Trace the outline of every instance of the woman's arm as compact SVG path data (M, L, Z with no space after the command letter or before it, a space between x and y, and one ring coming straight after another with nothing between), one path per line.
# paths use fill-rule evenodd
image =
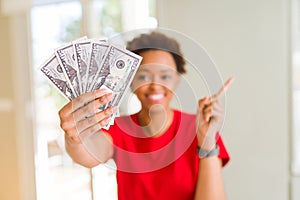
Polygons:
M105 126L109 121L114 109L112 108L108 108L100 112L96 112L100 107L108 103L111 99L112 95L101 89L81 95L64 106L59 112L61 127L65 133L65 141L66 149L71 158L77 163L89 168L93 167L103 162L105 162L112 157L113 153L112 139L109 135L100 131L101 127ZM87 149L85 145L89 145ZM97 155L94 153L97 152Z
M220 99L226 91L234 79L230 78L224 85L219 92L210 98L206 97L200 100L198 104L197 123L197 134L198 144L201 149L207 152L213 151L216 147L216 134L221 128L223 124L224 118L224 109ZM223 182L222 173L221 174L222 167L221 158L220 160L216 154L212 156L204 157L200 158L199 170L195 196L195 200L225 200L226 198Z
M84 145L88 145L84 142L75 142L71 139L65 135L65 142L66 150L69 155L72 159L75 162L85 167L90 168L94 167L109 160L111 157L112 159L113 152L113 148L111 144L111 139L109 135L105 133L99 132L92 137L94 138L89 142L88 147L88 148ZM95 142L93 146L97 146L97 150L96 151L90 150L89 152L91 142Z
M216 156L211 156L213 157L209 157L201 159L200 162L199 167L198 182L196 187L195 200L225 200L226 198L223 182L222 174L221 169L222 171L222 161Z

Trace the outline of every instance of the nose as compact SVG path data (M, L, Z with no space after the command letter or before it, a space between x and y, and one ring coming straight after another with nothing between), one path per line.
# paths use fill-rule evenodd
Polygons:
M154 75L153 74L151 83L154 84L161 84L161 81L158 75Z
M155 89L156 89L162 86L161 83L160 83L157 81L152 81L149 86L150 88Z
M162 85L161 80L160 80L158 75L154 75L150 78L152 78L151 82L149 84L149 88L153 90L156 90L162 87Z

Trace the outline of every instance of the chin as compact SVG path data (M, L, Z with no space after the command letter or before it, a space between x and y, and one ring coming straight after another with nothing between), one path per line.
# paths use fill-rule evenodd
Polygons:
M160 112L158 113L165 112L167 111L169 107L163 104L153 104L149 105L148 103L147 108L147 109L149 113L153 113Z

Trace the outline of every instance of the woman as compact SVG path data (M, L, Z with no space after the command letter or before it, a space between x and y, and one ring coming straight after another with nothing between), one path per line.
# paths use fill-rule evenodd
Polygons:
M179 75L185 73L184 62L178 43L174 40L156 31L149 34L143 34L128 43L127 48L143 57L142 62L133 80L131 88L141 102L141 110L137 113L130 116L124 116L115 119L115 124L107 130L101 129L108 123L115 108L108 108L100 112L93 114L96 109L112 100L112 94L100 89L83 95L66 104L60 111L61 126L65 133L66 149L74 161L88 168L96 166L112 158L115 160L117 168L118 200L129 199L181 199L222 200L225 196L222 180L221 169L229 160L229 156L223 143L217 132L213 127L219 127L223 120L224 112L220 103L220 97L230 85L233 79L229 79L217 94L210 98L206 97L199 100L197 116L185 113L171 108L170 103L174 95L173 93L180 79Z

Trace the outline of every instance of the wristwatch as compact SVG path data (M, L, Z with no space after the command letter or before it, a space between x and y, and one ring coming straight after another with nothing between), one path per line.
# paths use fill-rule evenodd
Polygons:
M217 144L216 143L216 147L213 149L209 151L210 150L201 149L201 147L197 146L197 151L198 155L201 159L203 158L215 156L219 155L219 148Z

